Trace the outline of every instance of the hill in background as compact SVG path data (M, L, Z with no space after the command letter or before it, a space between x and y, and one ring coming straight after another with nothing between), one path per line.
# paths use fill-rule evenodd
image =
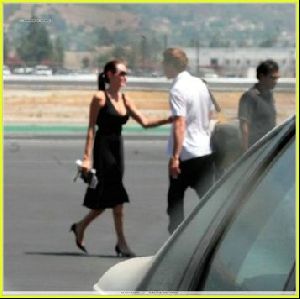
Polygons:
M5 31L12 43L17 38L21 31L21 27L24 26L23 20L29 19L33 10L38 18L48 21L46 25L53 38L60 36L64 42L65 50L72 50L89 51L96 47L108 46L114 44L121 46L130 46L138 41L143 37L153 44L155 42L165 45L171 45L190 46L197 41L203 46L266 46L270 45L291 46L295 45L295 5L291 4L203 4L199 3L189 4L102 4L4 4L4 25Z

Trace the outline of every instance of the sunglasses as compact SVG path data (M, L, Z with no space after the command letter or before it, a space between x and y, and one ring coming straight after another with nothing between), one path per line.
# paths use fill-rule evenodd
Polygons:
M123 76L127 76L127 72L125 71L120 71L116 73L116 75Z

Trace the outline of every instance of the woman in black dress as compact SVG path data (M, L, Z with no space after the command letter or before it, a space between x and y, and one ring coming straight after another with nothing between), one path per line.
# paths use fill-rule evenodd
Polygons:
M126 84L126 80L127 70L125 62L121 60L114 60L109 62L105 65L104 70L99 76L99 91L94 96L90 104L89 123L83 160L83 171L86 172L93 166L96 170L98 181L96 188L87 188L84 200L84 206L90 209L89 213L81 220L70 227L74 234L77 247L83 251L87 252L83 242L84 236L84 232L88 225L106 209L111 208L113 213L117 241L115 249L117 255L129 257L135 256L134 252L130 249L126 241L123 229L123 204L129 201L128 195L122 181L124 169L122 130L122 126L126 123L130 116L145 128L166 124L171 122L171 118L156 120L149 120L138 111L133 101L120 91ZM96 125L99 129L95 132ZM106 85L110 86L106 89Z

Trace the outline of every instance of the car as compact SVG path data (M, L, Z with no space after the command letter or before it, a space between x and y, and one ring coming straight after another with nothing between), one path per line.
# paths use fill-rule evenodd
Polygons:
M204 73L203 77L206 79L215 78L219 78L219 75L215 73Z
M199 70L199 74L198 74L201 78L208 79L215 78L219 78L219 75L215 72L216 71L212 68L201 67Z
M295 195L295 115L271 131L248 150L228 169L203 197L190 215L186 218L154 256L132 258L118 263L105 272L94 285L94 290L101 294L113 292L164 294L173 294L185 292L195 294L206 292L250 292L266 294L288 294L295 292Z
M162 77L163 77L163 74L159 72L155 71L151 73L151 77L155 78Z
M11 73L10 68L8 66L4 65L3 68L3 75L10 75Z
M55 75L68 75L72 73L72 71L68 69L64 68L58 68L57 70L56 68Z
M51 76L53 73L52 69L45 65L38 65L35 67L34 74L38 75L42 75Z
M29 67L16 67L16 69L15 67L13 71L14 73L15 74L21 75L26 74L24 75L28 74L32 74L33 72L33 68Z

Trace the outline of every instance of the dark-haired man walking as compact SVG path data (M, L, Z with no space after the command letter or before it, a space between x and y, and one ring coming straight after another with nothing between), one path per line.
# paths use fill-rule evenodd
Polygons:
M242 137L243 149L246 150L268 132L274 128L276 124L276 111L273 96L273 90L279 78L279 68L277 63L272 60L266 60L259 64L257 68L257 77L258 81L256 84L243 94L239 102L238 117L240 121L240 126Z

